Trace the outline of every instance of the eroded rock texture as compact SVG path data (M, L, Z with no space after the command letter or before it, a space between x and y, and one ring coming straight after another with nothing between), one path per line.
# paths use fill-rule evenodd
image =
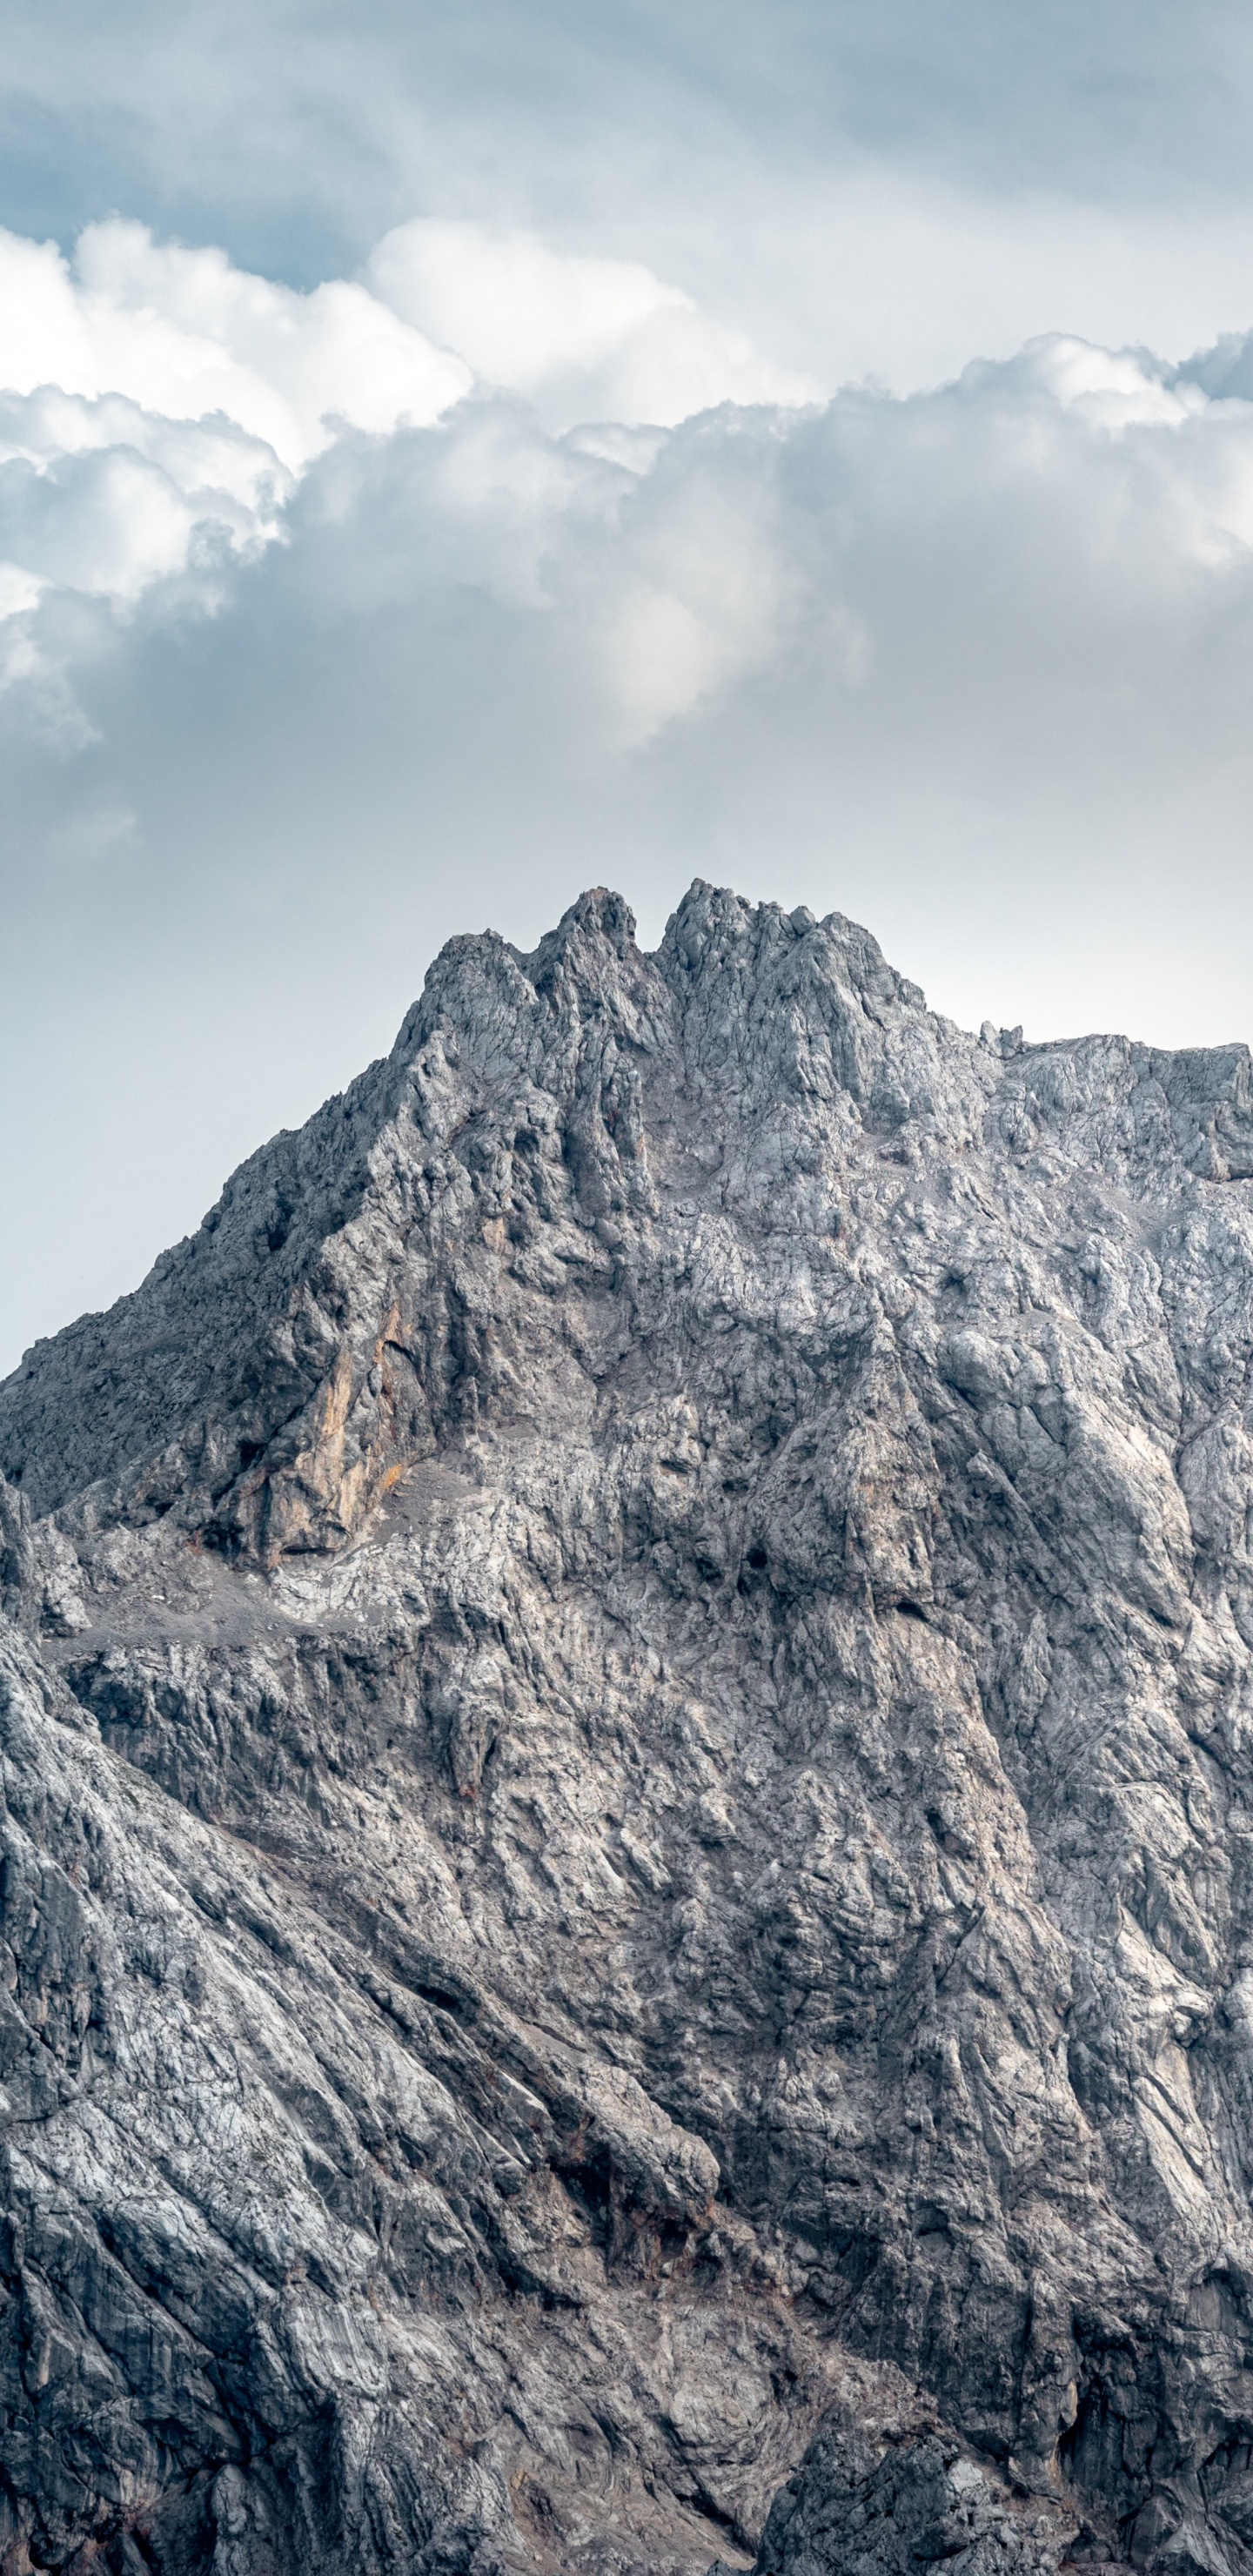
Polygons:
M530 958L490 935L445 949L387 1061L237 1172L203 1226L120 1305L37 1347L0 1392L3 1828L0 2563L219 2576L701 2576L713 2560L768 2576L1034 2576L1063 2562L1253 2576L1253 1579L1248 1369L1253 1343L1253 1091L1243 1049L1168 1056L1112 1038L1038 1047L938 1020L855 925L756 908L697 883L650 958L615 896L588 894Z

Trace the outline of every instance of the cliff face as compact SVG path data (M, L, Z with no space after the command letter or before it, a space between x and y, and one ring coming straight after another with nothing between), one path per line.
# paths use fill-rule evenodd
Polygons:
M203 1226L120 1305L37 1347L0 1392L3 2179L0 2564L245 2576L522 2571L900 2576L945 2557L970 2576L1106 2563L1212 2576L1253 2572L1253 1444L1253 1093L1244 1049L1170 1056L1108 1038L1038 1048L937 1020L855 925L748 906L698 883L648 958L615 896L588 894L529 959L489 935L445 950L386 1062L237 1172Z

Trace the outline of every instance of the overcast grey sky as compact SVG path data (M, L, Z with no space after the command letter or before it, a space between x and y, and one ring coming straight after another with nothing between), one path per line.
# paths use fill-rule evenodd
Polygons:
M651 940L692 874L863 918L941 1009L1052 1034L1116 1025L1165 1044L1251 1037L1253 734L1253 20L1235 5L850 5L486 5L30 6L9 2L0 83L0 812L3 816L3 1368L29 1339L134 1284L162 1245L196 1222L231 1164L385 1048L441 941L489 922L529 945L585 883L620 884Z

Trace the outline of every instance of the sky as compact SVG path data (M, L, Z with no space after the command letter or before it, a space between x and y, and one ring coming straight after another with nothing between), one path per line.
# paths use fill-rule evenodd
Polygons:
M35 1338L134 1286L162 1247L195 1225L234 1163L385 1050L444 938L491 925L528 948L586 884L618 885L651 945L691 877L864 920L939 1010L1051 1037L1117 1027L1161 1046L1253 1039L1253 18L1230 0L930 0L600 0L354 0L7 4L0 68L0 903L0 1372Z

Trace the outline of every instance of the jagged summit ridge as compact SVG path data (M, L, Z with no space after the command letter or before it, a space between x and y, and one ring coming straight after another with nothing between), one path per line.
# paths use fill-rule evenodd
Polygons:
M1034 1046L939 1019L855 924L754 906L698 882L648 957L618 896L588 893L529 957L491 935L449 943L386 1060L240 1169L203 1226L114 1309L38 1346L0 1392L1 2085L4 2089L0 2542L11 2563L205 2576L703 2576L713 2558L769 2576L904 2576L940 2557L972 2576L1129 2564L1158 2576L1252 2576L1253 1974L1253 1094L1245 1049L1168 1054L1112 1037Z
M547 1162L545 1214L606 1242L617 1210L656 1219L644 1087L671 1086L670 1137L709 1106L724 1142L717 1200L728 1211L778 1204L781 1224L811 1231L838 1221L838 1206L796 1186L804 1166L835 1179L851 1137L896 1137L902 1155L967 1146L989 1123L1015 1152L1038 1136L1076 1159L1205 1169L1216 1179L1253 1172L1253 1098L1247 1049L1165 1055L1106 1039L1004 1055L927 1012L921 991L888 966L871 935L843 918L752 906L696 881L651 959L637 952L629 908L603 889L584 895L530 957L491 934L448 942L390 1052L297 1132L284 1132L237 1170L197 1233L161 1257L139 1291L32 1351L0 1392L0 1468L44 1512L96 1488L138 1513L175 1510L181 1525L265 1558L341 1544L396 1470L433 1451L471 1376L458 1351L457 1287L435 1261L411 1259L416 1232L438 1220L451 1251L479 1253L466 1225L526 1224L537 1170ZM477 1156L451 1176L439 1166L441 1148L467 1130ZM531 1155L530 1187L515 1188L519 1156Z
M621 1206L651 1212L640 1101L643 1072L678 1059L685 1027L694 1037L694 1092L753 1079L724 1052L742 1007L792 1012L798 1082L871 1089L874 1025L855 1027L863 991L872 1007L922 997L894 976L867 935L840 923L808 926L816 953L799 971L782 964L800 929L770 907L759 925L745 906L694 887L655 961L635 951L633 919L618 896L587 894L528 958L491 933L448 943L390 1053L296 1133L279 1136L238 1170L197 1234L162 1258L135 1297L57 1337L63 1369L40 1346L0 1397L4 1469L44 1509L102 1479L148 1481L146 1502L256 1542L274 1551L341 1540L392 1467L430 1443L447 1398L414 1307L421 1293L406 1256L416 1228L429 1221L441 1177L426 1167L461 1127L501 1126L500 1150L562 1165L557 1184L563 1219L586 1231ZM441 1223L457 1237L485 1199L483 1171L469 1170L469 1208L455 1185L440 1196Z

